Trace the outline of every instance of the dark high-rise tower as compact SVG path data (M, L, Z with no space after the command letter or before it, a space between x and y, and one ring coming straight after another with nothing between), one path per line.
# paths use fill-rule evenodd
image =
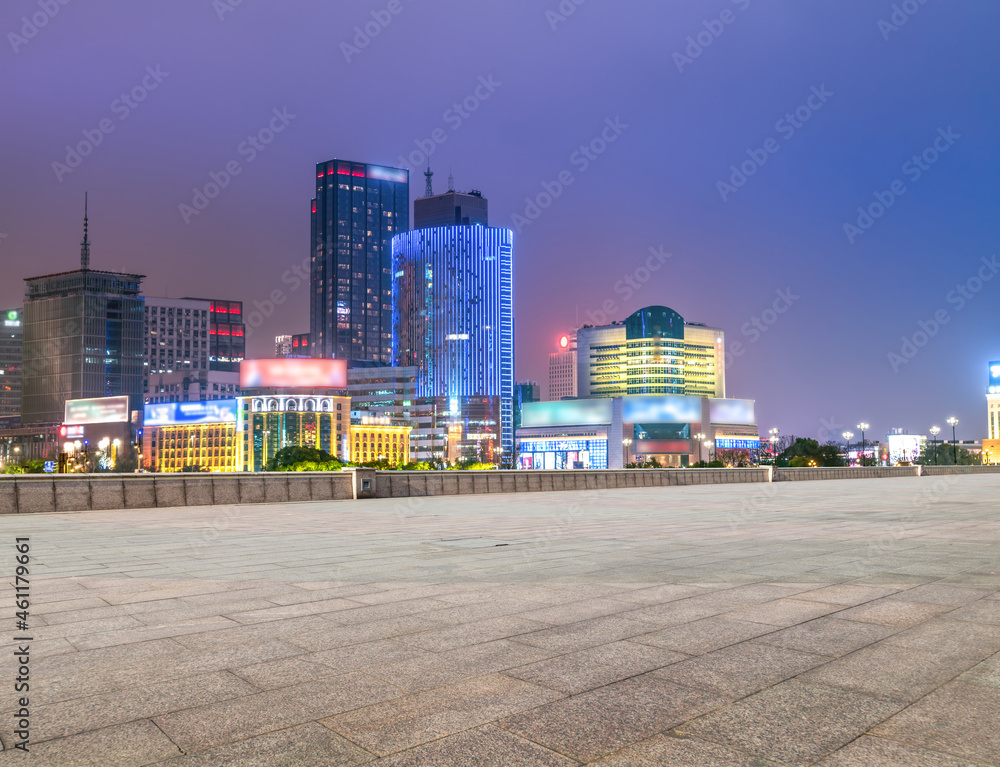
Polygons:
M81 248L81 266L79 270L25 279L26 290L23 318L22 423L62 423L66 399L73 399L129 395L132 409L141 406L143 390L143 339L144 317L140 275L109 272L89 269L90 246L85 220L85 233Z
M312 355L317 357L392 363L392 237L409 229L409 178L406 170L332 159L316 166L316 195L312 202L311 232L310 311L310 332Z

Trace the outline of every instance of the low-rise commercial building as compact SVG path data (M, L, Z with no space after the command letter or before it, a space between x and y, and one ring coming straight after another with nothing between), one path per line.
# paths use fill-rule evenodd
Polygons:
M363 418L351 424L350 444L350 460L357 463L385 461L394 466L404 466L410 463L409 435L411 430L409 426L394 424L389 417L372 416Z
M721 456L720 451L730 451L729 458L734 462L755 463L761 447L755 420L753 401L673 395L629 395L615 398L596 398L525 404L522 411L522 426L518 431L518 469L562 469L621 468L629 463L639 463L654 460L661 466L679 467Z

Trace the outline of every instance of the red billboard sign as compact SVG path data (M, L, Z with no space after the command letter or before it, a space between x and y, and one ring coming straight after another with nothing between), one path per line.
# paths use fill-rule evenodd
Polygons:
M347 360L328 359L272 359L242 360L240 382L241 389L268 388L324 388L347 389Z

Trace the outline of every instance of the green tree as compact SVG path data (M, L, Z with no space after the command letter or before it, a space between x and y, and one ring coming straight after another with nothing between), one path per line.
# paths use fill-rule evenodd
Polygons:
M299 446L289 446L279 450L272 459L267 462L264 468L265 471L274 471L287 470L296 464L307 462L326 464L336 460L333 456L322 450L313 447Z
M956 452L957 454L957 465L979 465L982 459L981 455L960 447L944 442L926 444L915 463L926 465L942 465L947 466L956 465Z
M815 439L797 438L795 442L783 451L778 458L779 466L807 466L814 465L818 467L839 467L844 465L839 448L836 444L831 442L821 445Z

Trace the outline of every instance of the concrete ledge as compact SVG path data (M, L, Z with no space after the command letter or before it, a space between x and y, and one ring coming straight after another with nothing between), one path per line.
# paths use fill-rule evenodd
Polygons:
M130 509L151 508L156 508L155 481L151 476L140 476L133 479L123 480L124 508Z
M298 473L294 472L185 474L0 475L0 514L68 512L78 511L343 500L380 497L416 497L450 495L514 493L719 484L900 477L933 477L955 475L1000 474L1000 465L988 466L935 466L823 468L643 469L531 471L446 471L434 472L378 471L366 468L349 468L339 472Z
M124 482L121 477L105 479L94 479L90 480L91 502L90 508L96 510L125 509L125 497Z
M920 476L920 466L911 466L907 467L853 467L831 468L774 468L773 481L777 482L782 481L822 480L835 479L911 477Z

